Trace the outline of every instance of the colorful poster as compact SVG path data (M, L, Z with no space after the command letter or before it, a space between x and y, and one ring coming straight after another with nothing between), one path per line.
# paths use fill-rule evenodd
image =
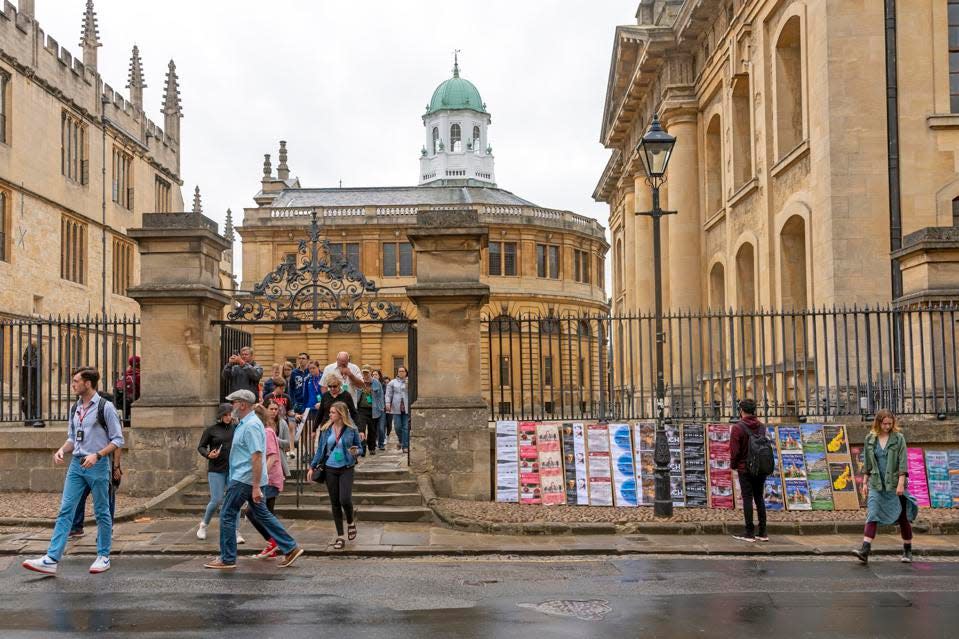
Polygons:
M647 422L633 424L633 430L635 449L634 461L638 494L638 500L641 505L653 505L655 497L654 471L655 467L653 456L655 441L655 424Z
M536 424L531 422L521 422L518 427L519 449L520 504L542 504L542 493L540 481L538 455L536 436Z
M766 478L764 486L764 500L765 506L768 511L780 511L785 508L783 495L782 480L779 468L779 462L778 455L774 455L774 472ZM778 450L778 442L776 430L774 426L767 426L767 437L773 445L774 453Z
M807 452L805 453L806 473L807 480L823 480L829 478L829 471L825 453Z
M915 448L909 447L907 451L908 487L909 492L913 495L920 507L928 507L931 505L929 495L923 452L922 448Z
M585 454L582 449L583 435L583 424L564 423L561 428L561 440L563 456L566 501L567 505L588 505L588 500L586 488L585 463ZM579 433L580 447L578 452L573 431L578 428ZM583 486L580 492L580 482ZM580 495L584 497L580 502Z
M629 424L610 424L608 428L614 493L614 504L618 507L634 507L638 506L637 497L637 489L631 429Z
M573 438L576 472L576 492L578 504L585 505L589 505L588 482L585 425L582 423L573 423Z
M588 424L586 434L587 440L588 460L587 467L588 473L589 501L591 506L614 506L613 497L608 428L605 424Z
M952 495L949 477L948 451L941 451L925 450L925 458L931 505L935 508L952 508Z
M496 426L496 502L515 503L519 501L519 470L518 447L518 423L514 421L497 421Z
M801 453L803 449L802 447L800 429L796 426L778 426L779 448L782 453L793 453L797 452Z
M706 428L708 468L709 502L710 507L720 509L732 509L734 505L732 474L730 466L730 424L708 424Z
M556 423L537 424L537 448L540 473L540 481L542 492L542 505L560 505L565 503L564 479L559 429Z
M808 483L811 499L811 504L812 510L824 510L829 511L834 510L834 506L831 485L831 481L828 479L823 480L817 479L816 480L810 479Z
M805 482L794 481L792 482L784 482L784 486L787 508L789 510L811 510L812 508L809 489Z
M823 434L826 445L826 451L830 456L837 455L843 456L849 453L848 439L846 429L844 425L823 425ZM830 461L836 461L831 458Z
M670 489L673 505L677 507L681 507L685 506L685 498L684 473L682 455L681 433L679 425L668 424L664 427L670 452Z
M783 484L783 492L787 510L812 510L812 503L809 484L807 482L807 472L806 459L804 455L804 438L805 432L801 429L808 425L802 426L778 426L778 436L780 453L779 460ZM824 453L825 447L822 443L821 426L817 438L815 429L809 431L809 435L813 449L819 448L819 452Z
M859 508L859 499L857 494L852 465L850 462L829 462L829 471L834 505L836 510L855 510Z
M704 424L684 424L682 428L683 450L683 459L685 475L685 485L686 505L692 507L708 507L708 493L706 476L705 435Z
M797 480L803 480L807 479L807 475L804 457L800 454L790 453L782 453L781 458L782 476L784 481Z
M805 453L821 453L825 454L826 451L823 433L823 426L820 424L801 424L802 444L802 448Z
M948 450L949 474L949 479L951 487L951 491L953 500L953 507L955 508L959 507L959 450Z
M865 507L866 501L864 494L865 475L864 474L864 456L863 447L859 446L850 447L850 453L852 461L853 471L859 503L860 507Z

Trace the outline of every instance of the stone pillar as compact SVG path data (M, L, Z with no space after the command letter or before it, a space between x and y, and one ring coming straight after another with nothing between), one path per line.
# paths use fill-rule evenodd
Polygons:
M637 256L637 247L635 243L636 216L635 212L634 195L631 191L624 195L622 208L623 226L623 284L625 292L623 308L619 310L628 313L633 312L637 309L636 270L634 266Z
M411 464L413 471L431 476L437 496L487 501L491 497L489 409L482 396L480 312L489 297L489 286L480 282L481 252L488 242L488 228L481 226L476 211L465 209L449 211L420 211L417 215L417 226L406 233L416 253L416 284L407 287L407 294L417 307L418 350L416 375L418 397L411 407L412 434L411 447Z
M701 245L702 223L700 213L696 114L680 111L663 118L669 133L677 138L668 169L669 209L677 211L676 215L668 217L668 261L664 266L664 277L669 293L670 306L673 310L684 309L697 310L701 308Z
M197 469L198 459L195 448L203 428L214 421L220 381L219 329L210 322L221 318L229 297L218 290L220 258L230 244L217 233L216 223L197 213L144 213L142 228L129 230L129 236L138 241L141 258L141 282L128 293L140 304L142 337L141 358L141 396L133 405L133 428L130 433L130 459L124 463L131 492L143 494L158 494Z
M625 212L628 214L632 213L635 219L635 225L633 235L631 239L635 246L635 262L632 266L636 284L634 295L635 303L632 310L647 313L654 308L654 281L652 222L648 216L636 215L636 213L649 211L652 207L652 188L647 184L645 175L641 173L634 177L634 210Z

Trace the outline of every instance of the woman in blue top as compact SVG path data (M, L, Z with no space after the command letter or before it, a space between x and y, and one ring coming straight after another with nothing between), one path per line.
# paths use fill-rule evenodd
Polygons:
M915 520L919 507L907 489L907 479L908 473L906 440L900 430L893 413L887 410L879 410L871 430L866 436L863 449L865 482L862 489L867 498L867 520L862 547L854 552L861 562L867 563L878 525L899 524L903 545L902 563L910 563L912 559L912 531L910 522Z
M337 535L333 547L340 550L346 545L343 536L343 519L345 514L347 525L348 539L352 541L356 538L357 530L354 521L354 510L352 500L352 492L356 459L362 445L359 433L351 418L349 409L344 402L335 402L330 409L330 418L322 427L318 436L317 452L310 465L312 480L321 470L325 470L325 481L330 498Z

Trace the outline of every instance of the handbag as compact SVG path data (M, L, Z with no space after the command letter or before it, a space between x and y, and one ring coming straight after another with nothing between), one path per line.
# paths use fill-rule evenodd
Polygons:
M345 426L341 431L339 436L336 437L333 447L327 450L321 462L316 468L319 472L313 473L313 482L321 484L325 484L326 472L325 465L328 458L332 451L338 444L344 433L345 433L347 429Z

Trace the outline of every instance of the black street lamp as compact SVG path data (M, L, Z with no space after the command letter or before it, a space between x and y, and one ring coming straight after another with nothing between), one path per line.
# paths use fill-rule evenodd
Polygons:
M663 216L677 212L662 210L660 204L660 186L666 181L665 174L676 139L661 128L658 115L654 115L650 127L638 145L637 150L646 171L646 181L652 189L652 210L643 212L637 211L636 215L646 215L653 219L653 237L655 296L656 370L656 412L657 416L654 454L655 470L655 490L654 513L656 517L671 517L673 513L670 479L670 453L664 426L665 387L664 382L664 347L665 335L663 329L661 243L661 230L660 221Z

